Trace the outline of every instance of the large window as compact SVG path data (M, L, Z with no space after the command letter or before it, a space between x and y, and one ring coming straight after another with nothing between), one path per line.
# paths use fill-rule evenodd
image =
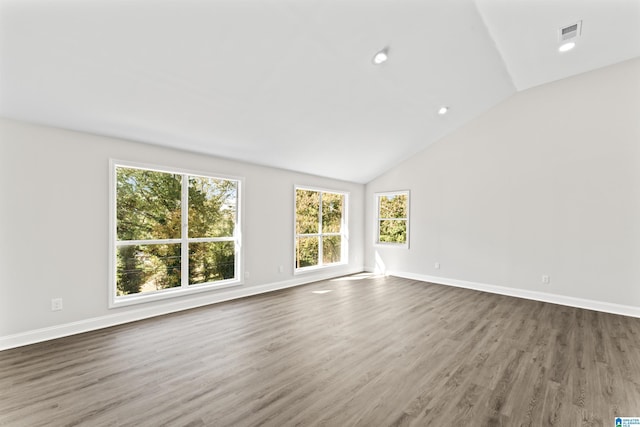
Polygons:
M239 256L240 252L239 207L240 184L239 180L160 170L123 164L113 164L114 197L113 252L113 273L111 303L137 302L143 299L167 297L172 294L207 289L211 287L239 282Z
M376 193L376 243L381 244L386 244L399 245L408 247L409 225L409 191L398 191L400 192Z
M346 262L347 256L347 237L346 216L347 194L343 193L304 188L296 188L295 215L295 268L297 272L329 265Z

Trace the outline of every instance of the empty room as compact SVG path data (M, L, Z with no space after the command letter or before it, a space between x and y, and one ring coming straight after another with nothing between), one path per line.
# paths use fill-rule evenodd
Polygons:
M629 426L640 425L640 0L0 0L0 426Z

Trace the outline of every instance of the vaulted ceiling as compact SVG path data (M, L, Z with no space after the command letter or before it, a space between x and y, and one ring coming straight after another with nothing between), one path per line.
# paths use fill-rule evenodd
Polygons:
M520 90L640 56L640 1L634 0L113 0L0 0L0 116L187 150L362 183L367 182ZM582 31L572 52L558 53L558 29L582 20ZM389 61L377 66L371 62L375 52L387 48ZM436 113L442 105L450 108L446 116Z

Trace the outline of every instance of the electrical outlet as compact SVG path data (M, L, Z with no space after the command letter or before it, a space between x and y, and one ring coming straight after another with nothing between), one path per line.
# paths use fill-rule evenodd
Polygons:
M439 262L435 262L434 267L436 269L440 269L440 264Z
M550 277L547 275L543 275L542 278L542 283L547 284L551 283L550 282Z
M62 298L55 298L51 300L51 311L61 311L63 308L63 302Z
M283 273L284 271L284 267L281 265L280 264L278 271L280 272L278 273Z
M245 271L244 276L245 279L248 279L250 277L250 273L249 271Z

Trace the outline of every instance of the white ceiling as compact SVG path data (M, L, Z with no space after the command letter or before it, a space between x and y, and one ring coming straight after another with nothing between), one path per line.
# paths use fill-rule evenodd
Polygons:
M515 85L518 91L640 56L640 0L477 0L478 6L491 35L495 41ZM573 24L582 20L582 34L577 38L576 47L569 52L562 54L558 53L558 30Z
M518 91L640 55L640 0L215 0L0 0L0 116L167 146L362 183L367 182ZM558 54L557 28L583 19L583 32L574 51ZM389 50L389 61L377 67L371 63L372 55L386 46ZM435 112L442 104L452 107L444 117Z

